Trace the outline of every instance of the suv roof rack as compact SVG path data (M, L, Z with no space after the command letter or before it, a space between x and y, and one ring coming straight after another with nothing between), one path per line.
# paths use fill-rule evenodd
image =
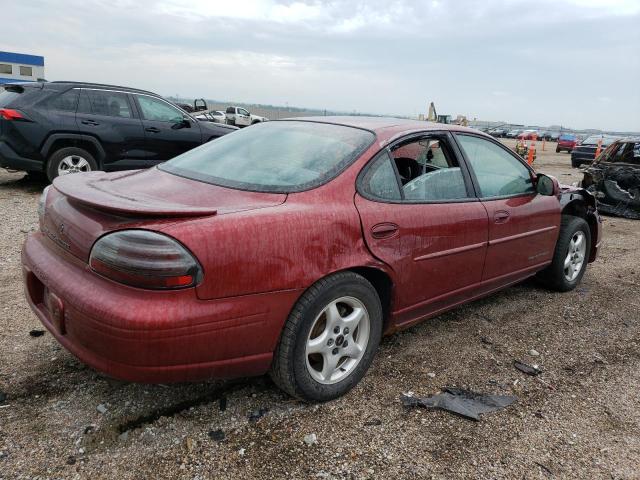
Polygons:
M79 86L95 87L112 88L119 89L131 92L135 92L149 94L155 96L159 96L158 94L145 90L122 86L108 84L104 84L91 82L69 81L54 81L47 83L56 84L67 84Z

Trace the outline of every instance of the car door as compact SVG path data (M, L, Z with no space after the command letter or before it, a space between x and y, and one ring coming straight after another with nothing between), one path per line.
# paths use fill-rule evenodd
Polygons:
M470 169L476 188L489 217L489 241L483 277L483 281L497 286L509 284L527 276L551 262L559 232L561 213L561 206L558 198L554 196L544 196L537 193L534 184L535 173L513 152L501 144L487 137L464 133L456 133L455 137Z
M236 120L236 124L239 125L243 126L247 126L251 124L251 118L250 113L246 110L242 108L238 108L237 111Z
M473 296L474 287L481 282L488 237L487 211L475 196L468 171L455 154L450 135L429 133L401 141L383 151L363 169L358 180L358 192L355 201L362 223L366 243L373 255L387 264L395 272L396 282L394 306L397 324L407 324Z
M145 149L149 163L154 165L170 159L202 144L202 133L199 123L171 104L160 98L142 94L133 94L143 125L146 138L146 145Z
M127 94L113 90L81 88L76 117L76 125L79 132L97 138L105 151L102 168L107 171L144 166L144 156L145 137L141 121L135 114Z

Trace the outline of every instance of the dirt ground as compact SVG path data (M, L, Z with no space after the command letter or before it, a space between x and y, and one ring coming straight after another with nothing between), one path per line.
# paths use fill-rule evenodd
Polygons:
M307 405L284 396L267 378L179 385L139 385L111 380L86 367L58 345L49 333L33 338L29 331L42 328L23 298L20 264L20 247L27 233L37 228L37 203L42 184L0 169L0 391L7 395L0 403L0 479L115 478L255 479L304 478L592 478L625 479L640 477L640 222L604 217L605 241L598 260L590 266L579 289L565 294L548 292L531 281L455 310L383 340L373 366L360 385L343 398L323 405ZM442 386L459 386L487 393L517 395L518 403L475 422L440 411L406 410L398 400L403 391L423 395L437 393ZM567 153L555 154L555 144L547 144L536 160L537 168L570 184L580 179L579 171L571 169ZM539 377L529 377L513 368L514 359L539 364L544 371ZM306 445L304 436L315 433L318 443Z

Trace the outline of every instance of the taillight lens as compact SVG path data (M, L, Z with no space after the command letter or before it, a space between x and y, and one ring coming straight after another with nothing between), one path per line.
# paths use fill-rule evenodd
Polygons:
M151 289L168 289L185 288L193 286L200 282L202 278L202 270L199 264L192 254L175 239L160 233L144 230L124 230L105 235L96 242L92 249L89 262L92 269L98 273L108 278L121 283L137 287Z
M17 110L12 109L0 108L0 117L5 120L14 121L29 121L25 114Z

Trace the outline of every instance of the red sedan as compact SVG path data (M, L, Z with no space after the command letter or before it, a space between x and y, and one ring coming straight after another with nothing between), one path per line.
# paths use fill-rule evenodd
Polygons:
M381 337L535 275L552 290L573 290L596 255L602 232L593 197L584 190L559 186L555 179L535 172L520 158L488 135L462 127L393 119L324 117L270 122L235 132L145 171L114 173L95 172L59 177L43 194L39 210L40 230L27 238L22 255L26 295L33 311L59 342L84 362L113 377L140 382L193 381L210 378L270 374L285 391L305 400L322 401L342 395L360 381L372 362Z

